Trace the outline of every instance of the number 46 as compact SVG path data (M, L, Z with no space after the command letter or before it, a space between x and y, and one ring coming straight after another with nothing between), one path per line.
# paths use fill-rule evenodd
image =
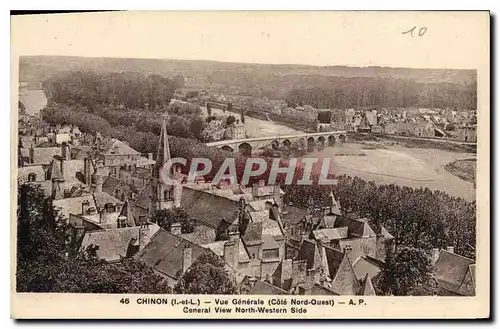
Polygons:
M414 33L417 28L417 26L413 26L412 28L404 32L401 33L404 34L410 34L413 38L414 34ZM425 27L420 27L418 30L418 36L421 37L427 32L427 28Z
M120 301L120 303L125 304L129 304L129 298L122 298Z

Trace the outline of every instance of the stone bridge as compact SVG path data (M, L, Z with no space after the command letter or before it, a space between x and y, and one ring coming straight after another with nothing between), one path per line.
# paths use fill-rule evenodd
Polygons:
M206 145L218 147L231 152L239 152L245 155L250 155L257 150L262 150L270 146L273 150L277 150L283 147L289 148L294 147L294 148L307 150L307 152L312 152L315 150L320 150L326 146L334 146L338 143L343 143L347 141L347 135L346 131L333 131L329 132L325 132L305 133L293 135L273 136L268 136L251 138L234 140L225 140L207 143Z

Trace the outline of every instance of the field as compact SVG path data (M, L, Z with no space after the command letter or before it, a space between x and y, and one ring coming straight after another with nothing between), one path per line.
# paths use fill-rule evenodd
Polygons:
M446 165L445 169L456 176L466 181L471 182L475 182L476 178L476 166L477 164L476 159L467 159L463 160L457 160Z

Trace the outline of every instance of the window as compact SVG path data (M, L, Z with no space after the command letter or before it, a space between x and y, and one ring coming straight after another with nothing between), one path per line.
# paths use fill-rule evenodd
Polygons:
M164 191L164 200L173 200L173 191L170 189L168 189Z
M120 218L118 222L118 228L122 228L127 227L126 218Z

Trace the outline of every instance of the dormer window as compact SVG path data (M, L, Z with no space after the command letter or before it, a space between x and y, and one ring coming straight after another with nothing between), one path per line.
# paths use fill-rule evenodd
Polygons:
M118 220L118 228L122 228L127 227L126 217L119 217Z
M36 180L36 174L34 173L29 173L28 176L28 182L35 182Z

